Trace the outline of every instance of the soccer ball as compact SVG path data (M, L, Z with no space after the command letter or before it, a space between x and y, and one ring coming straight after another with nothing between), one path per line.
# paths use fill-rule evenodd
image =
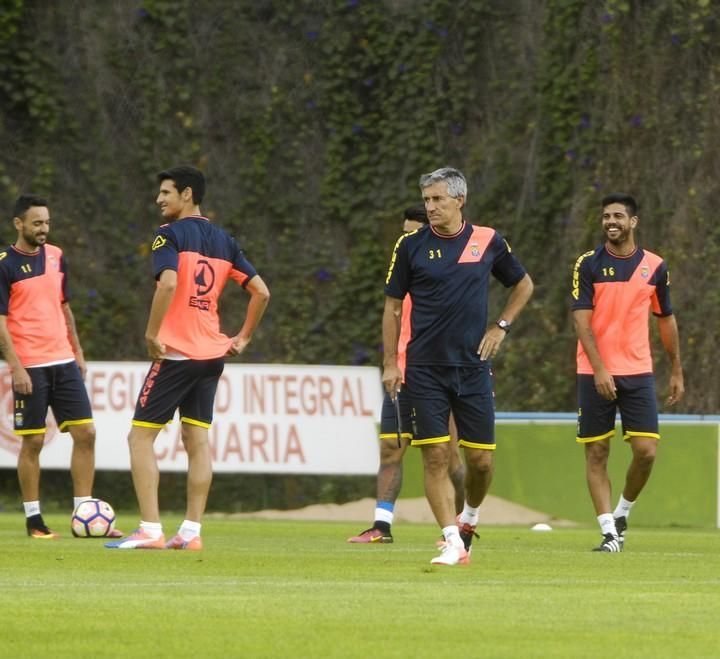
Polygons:
M98 499L90 499L79 504L72 514L71 525L72 534L76 537L105 537L113 530L115 521L115 513L112 507L105 501Z

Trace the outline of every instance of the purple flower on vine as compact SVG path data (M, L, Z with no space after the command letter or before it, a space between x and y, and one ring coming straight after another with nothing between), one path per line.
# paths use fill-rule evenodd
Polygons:
M397 71L400 73L405 73L408 69L407 65L403 63L402 63L397 66Z
M591 121L589 116L585 114L583 114L580 118L579 123L578 121L578 126L583 129L588 129L591 125Z
M641 127L643 122L642 116L640 115L634 115L630 120L630 125L635 128Z
M592 186L596 191L597 191L601 190L603 186L601 182L599 181L595 181Z
M353 134L358 135L358 134L362 134L364 131L364 127L360 124L354 124L351 129Z
M463 128L461 124L456 123L451 125L451 132L455 135L461 135L463 131Z
M315 30L311 30L306 32L306 36L309 41L315 41L318 39L319 35L319 31Z
M676 33L672 33L671 36L671 43L676 46L681 45L682 41L680 36Z
M613 22L615 16L611 13L604 13L601 18L601 22L605 23L606 24Z
M333 276L328 270L324 268L319 268L315 273L316 280L320 282L328 282L332 280Z
M353 7L357 7L359 4L359 0L347 0L347 6L352 8Z
M362 346L358 344L354 344L354 350L353 355L351 361L353 365L361 365L367 363L369 359L369 355L366 349Z
M375 83L374 78L368 78L364 80L363 83L366 87L372 87L374 84Z
M309 109L315 109L317 106L315 100L311 99L306 102L306 108Z
M571 161L575 159L576 155L575 151L571 149L570 149L566 151L565 150L564 156L567 161Z

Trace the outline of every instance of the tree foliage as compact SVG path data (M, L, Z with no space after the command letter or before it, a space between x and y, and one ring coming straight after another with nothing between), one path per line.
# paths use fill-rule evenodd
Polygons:
M2 0L0 19L0 200L8 211L17 193L30 190L50 196L54 238L68 253L75 295L73 306L89 359L144 359L143 331L152 288L148 247L159 216L153 206L156 171L183 161L206 170L209 190L202 210L236 235L271 287L274 299L248 358L260 362L379 363L383 276L404 206L419 202L418 175L448 163L464 170L470 182L467 216L506 235L538 286L496 365L500 409L565 410L574 408L574 335L568 311L569 274L576 256L599 243L599 201L603 193L623 189L641 201L641 243L669 261L689 388L685 412L717 412L720 396L711 356L720 319L720 229L714 219L719 164L720 16L709 0L601 0L456 0L254 0L166 0L48 3L42 0ZM229 332L240 323L245 300L229 291L224 300ZM658 344L656 351L661 388L667 379L667 363ZM497 286L493 303L497 309L507 293ZM4 241L13 241L12 225L5 223Z

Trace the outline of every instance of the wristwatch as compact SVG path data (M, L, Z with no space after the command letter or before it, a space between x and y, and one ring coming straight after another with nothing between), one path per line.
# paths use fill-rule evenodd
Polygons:
M503 319L499 319L501 320L496 321L496 325L506 332L507 333L509 333L511 325L509 322Z

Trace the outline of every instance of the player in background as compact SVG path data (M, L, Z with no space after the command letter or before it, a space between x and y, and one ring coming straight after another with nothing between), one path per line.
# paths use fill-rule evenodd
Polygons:
M659 436L657 405L649 333L649 312L656 316L661 340L671 362L668 403L672 405L681 400L684 390L677 323L670 304L668 268L661 257L637 246L634 233L639 221L636 202L630 194L614 193L602 199L602 227L605 234L605 244L577 258L573 273L571 306L578 340L577 351L578 442L585 445L587 482L603 538L600 545L593 551L618 552L623 550L629 513L649 478L656 455ZM611 486L607 469L611 438L615 433L615 415L620 409L624 438L631 445L632 459L626 475L624 489L614 510L611 506Z
M496 355L512 324L530 298L533 288L532 281L503 238L492 228L472 225L464 220L462 212L467 196L466 180L460 171L446 167L421 176L420 183L430 228L401 236L395 246L386 280L383 324L384 363L383 383L392 397L400 390L403 376L397 361L402 301L409 293L413 304L411 319L412 336L408 345L405 374L406 388L412 403L414 432L411 445L421 447L426 495L445 539L441 546L441 554L430 563L444 565L466 564L480 506L491 484L494 444L494 398L490 359ZM460 444L464 449L466 469L464 509L456 519L453 501L453 489L448 473L450 438L448 423L450 411L454 414ZM491 275L512 290L499 319L488 325L488 288Z
M351 543L393 543L391 528L394 517L394 507L402 486L403 470L403 459L412 436L411 405L405 390L401 389L398 395L401 413L402 442L399 447L397 441L397 421L394 403L389 394L385 393L381 415L380 438L380 463L377 477L375 519L372 527L347 540ZM451 416L450 421L450 450L449 473L455 492L456 513L463 509L465 469L459 454L455 424ZM398 364L404 376L406 348L410 335L410 315L412 306L410 297L406 296L403 301L402 309L401 330L398 346ZM403 231L407 233L421 229L429 224L425 207L411 207L404 210Z
M17 199L13 212L13 223L17 233L16 242L0 253L0 347L11 373L14 401L14 430L21 440L17 471L26 519L26 529L29 536L39 539L55 539L59 535L47 527L42 517L40 503L40 454L44 444L48 407L52 410L60 432L69 432L73 442L70 468L73 485L73 506L91 498L95 465L95 430L89 398L83 381L87 369L70 304L67 263L61 249L47 242L51 224L48 202L40 196L25 193ZM119 531L111 536L123 535Z
M152 246L153 271L157 282L145 335L149 355L153 361L139 395L128 439L133 480L141 514L140 527L126 538L105 545L109 548L202 550L201 523L212 479L212 467L208 433L212 421L215 395L226 355L240 355L246 349L265 311L270 295L267 287L234 239L201 215L200 207L205 191L205 176L194 167L180 166L158 173L159 193L156 200L166 224L159 228ZM166 543L160 518L158 499L159 472L153 446L157 433L170 422L179 408L182 440L188 457L187 495L185 518L175 536ZM229 279L234 279L250 296L244 324L232 339L220 331L217 300Z

